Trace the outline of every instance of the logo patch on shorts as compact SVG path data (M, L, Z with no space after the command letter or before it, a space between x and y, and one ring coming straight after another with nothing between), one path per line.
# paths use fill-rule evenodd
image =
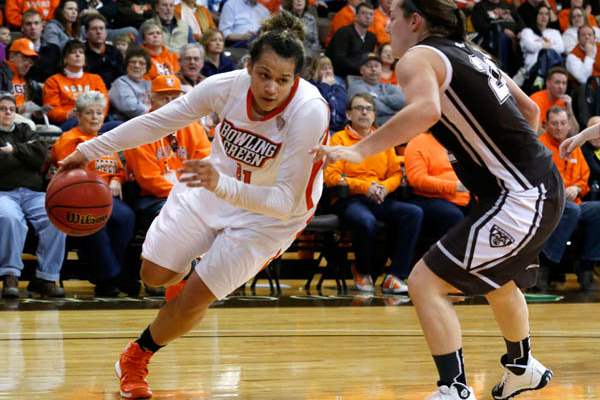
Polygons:
M489 239L490 246L495 248L508 246L514 243L515 239L509 234L504 230L498 226L494 224L491 229Z

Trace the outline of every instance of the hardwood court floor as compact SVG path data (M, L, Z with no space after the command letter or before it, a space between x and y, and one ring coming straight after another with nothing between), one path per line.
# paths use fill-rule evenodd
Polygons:
M423 399L432 391L437 377L412 307L371 306L367 307L337 307L211 308L204 322L189 334L157 353L151 363L149 380L155 392L154 399L299 399L322 400ZM2 363L0 378L0 399L118 399L118 386L113 374L113 362L128 340L135 337L154 315L157 310L84 310L0 311L0 359ZM523 395L517 399L600 400L600 303L583 304L534 304L530 306L536 356L555 370L555 378L546 390ZM490 391L501 375L498 359L504 347L487 305L457 305L464 329L467 374L480 399L490 399Z

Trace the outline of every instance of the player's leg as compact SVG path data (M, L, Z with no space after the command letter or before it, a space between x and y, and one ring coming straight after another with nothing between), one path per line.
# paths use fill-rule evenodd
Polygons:
M501 382L493 388L492 394L495 399L509 399L523 391L540 389L546 386L552 377L552 371L544 366L531 355L530 330L528 308L524 295L514 282L510 281L500 288L488 293L486 297L491 307L506 344L507 352L502 356L501 361L506 370Z
M447 293L458 293L456 289L432 272L422 258L415 266L408 279L409 294L416 311L428 345L439 373L438 390L430 399L475 399L472 389L467 386L462 351L462 341L460 324L454 307L448 298ZM446 393L449 397L443 397Z
M186 333L201 321L209 305L216 299L222 299L257 273L277 252L287 242L266 235L260 231L226 228L214 237L211 244L185 285L181 294L163 306L154 321L148 326L137 340L129 345L116 364L117 375L121 378L121 395L141 398L152 395L145 378L149 361L153 354L171 341ZM185 268L166 268L155 262L151 264L147 261L146 265L161 278L177 277ZM153 239L160 237L164 247L175 244L162 235L153 235ZM181 250L172 256L184 253L184 259L190 260L199 254L186 255L186 250ZM147 249L148 258L157 259L161 257ZM198 242L191 242L187 248L193 250ZM295 231L288 236L293 238ZM200 223L195 220L194 225Z

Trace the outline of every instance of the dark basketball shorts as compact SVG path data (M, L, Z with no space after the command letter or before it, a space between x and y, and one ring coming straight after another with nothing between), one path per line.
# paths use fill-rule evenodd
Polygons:
M564 198L563 183L557 170L555 168L534 188L519 192L507 191L494 198L480 198L478 204L465 219L448 231L446 235L430 248L424 257L424 261L435 274L467 295L485 294L502 286L512 280L521 288L532 287L535 283L539 267L538 256L544 244L559 222L564 208Z

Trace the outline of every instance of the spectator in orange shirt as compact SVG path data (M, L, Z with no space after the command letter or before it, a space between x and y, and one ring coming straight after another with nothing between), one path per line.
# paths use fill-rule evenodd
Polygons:
M546 89L535 92L530 97L538 106L540 110L540 131L537 133L542 134L545 125L547 113L550 108L557 106L565 109L569 116L569 125L571 129L571 133L579 132L579 125L574 115L572 107L572 99L567 93L568 72L562 67L553 67L548 72L546 78Z
M582 202L582 198L589 192L588 179L591 173L581 149L577 148L565 159L560 158L559 149L560 144L569 136L569 125L567 111L558 107L553 107L548 111L547 122L547 130L540 138L541 142L553 153L553 160L561 175L564 182L566 201L564 212L559 224L544 246L540 258L540 272L537 285L539 289L547 289L551 273L556 272L566 249L567 244L577 226L581 226L584 232L582 250L576 270L578 280L583 290L591 290L595 288L593 277L593 267L600 259L600 201L588 201Z
M374 33L377 39L378 46L381 46L386 43L389 43L391 40L390 34L388 32L388 26L390 19L390 9L392 1L390 0L379 0L379 7L375 9L373 17L373 21L369 29L373 33Z
M9 49L8 60L4 61L0 66L0 91L8 92L12 94L15 99L19 111L26 101L32 101L36 103L41 103L41 99L42 87L40 83L26 78L26 76L38 55L34 48L33 44L29 39L21 38L13 41Z
M59 0L6 0L5 10L6 12L6 19L10 27L15 30L21 27L24 12L25 12L31 9L38 11L43 20L47 22L54 18L54 12L59 3Z
M76 239L79 245L80 256L94 267L95 295L103 297L114 297L119 295L120 291L119 286L128 291L120 277L125 276L123 261L126 249L134 234L135 214L131 209L122 199L122 186L126 177L125 170L117 153L88 163L87 169L96 171L110 187L113 195L113 205L112 212L106 226L96 233ZM104 111L106 107L106 99L104 94L97 91L86 91L77 97L74 110L80 125L64 133L55 143L52 150L54 161L58 162L65 158L74 151L79 143L89 140L97 136L104 120Z
M148 51L152 60L152 64L149 72L145 75L144 79L148 80L152 80L160 75L174 75L179 72L180 68L178 58L176 54L168 50L164 44L162 27L154 20L146 20L140 27L140 34L142 41L142 47Z
M350 198L338 200L337 207L342 219L353 231L352 242L356 259L356 266L352 269L356 289L372 293L375 289L371 275L376 273L375 268L377 236L377 221L385 221L387 225L388 254L391 260L391 273L384 278L382 289L384 293L400 293L407 292L407 287L404 281L409 275L416 245L423 219L423 211L418 206L400 201L389 195L399 187L402 174L399 160L393 148L369 157L359 164L353 164L342 160L327 165L324 174L326 186L333 187L345 181L349 188ZM347 116L349 123L344 130L337 132L331 140L331 145L351 146L374 131L373 125L375 121L375 101L370 94L360 93L353 96L348 105Z
M76 116L75 103L78 96L82 93L94 90L100 92L105 96L106 100L105 104L108 105L108 96L107 90L102 78L98 75L84 72L85 60L85 45L81 42L77 40L71 40L65 45L62 56L62 73L57 73L46 80L43 90L43 105L51 107L48 116L53 123L59 124L64 131L69 130L77 124Z
M135 202L134 207L142 221L140 225L148 225L159 212L165 202L170 191L177 180L176 171L183 166L183 162L188 159L198 159L206 157L210 152L210 143L202 126L199 122L195 122L190 125L159 140L124 152L128 169L141 189L139 198ZM180 79L172 75L164 75L156 78L152 81L151 107L150 112L163 106L180 96L182 92Z
M445 234L451 228L463 219L466 213L470 198L468 191L458 178L451 165L454 158L430 133L422 133L409 141L404 152L406 170L408 182L416 195L408 201L422 208L424 215L424 220L420 243L421 251L425 251Z

